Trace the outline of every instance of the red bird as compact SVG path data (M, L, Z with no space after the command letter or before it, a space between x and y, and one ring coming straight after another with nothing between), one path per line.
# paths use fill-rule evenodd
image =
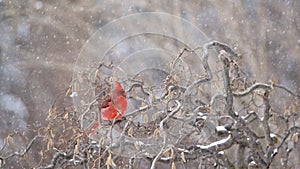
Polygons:
M114 88L111 92L106 98L100 106L99 104L99 110L101 114L101 118L104 120L116 120L121 118L124 114L127 108L127 100L126 96L127 94L122 87L119 82L115 82L115 84ZM97 120L96 119L86 132L86 135L88 135L95 132L99 125L99 121Z
M127 94L122 87L118 81L117 83L116 81L115 86L111 93L106 99L99 107L99 109L101 113L101 118L104 120L109 120L120 119L124 114L127 108L127 100L126 96Z

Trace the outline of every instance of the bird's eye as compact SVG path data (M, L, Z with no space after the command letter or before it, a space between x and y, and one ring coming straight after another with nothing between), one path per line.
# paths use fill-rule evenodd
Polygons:
M122 96L126 97L126 93L123 89L120 93Z

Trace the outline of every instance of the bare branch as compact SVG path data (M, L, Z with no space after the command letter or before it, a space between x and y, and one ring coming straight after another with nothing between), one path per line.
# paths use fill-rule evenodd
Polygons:
M173 116L179 111L181 107L181 103L177 100L174 101L177 103L177 107L173 110L161 121L159 127L160 125L160 130L163 134L163 145L160 152L158 153L152 162L151 167L151 169L154 169L155 167L155 165L157 161L165 149L167 144L167 134L164 128L164 124L169 118Z

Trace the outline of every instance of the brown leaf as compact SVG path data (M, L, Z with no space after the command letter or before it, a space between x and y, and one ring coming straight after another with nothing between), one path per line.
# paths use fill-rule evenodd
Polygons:
M9 147L10 143L13 143L13 139L9 134L6 138L6 143Z
M134 129L133 127L130 127L128 131L128 135L131 136L133 135Z
M299 139L299 134L298 133L294 133L292 136L292 141L295 143L297 143Z
M181 158L184 163L186 163L187 162L185 158L184 152L181 152Z
M47 146L47 150L48 150L52 149L53 145L53 140L52 139L48 139Z
M173 160L172 165L171 169L172 167L172 169L176 169L176 166Z
M65 96L69 96L72 92L72 86L69 86L69 87L66 92L65 95Z
M110 167L111 165L114 169L116 166L116 165L112 159L111 154L109 151L109 157L108 155L105 165L106 163L107 169L111 168Z

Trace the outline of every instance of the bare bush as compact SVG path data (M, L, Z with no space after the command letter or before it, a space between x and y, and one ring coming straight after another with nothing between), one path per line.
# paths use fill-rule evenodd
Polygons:
M54 104L49 111L47 119L49 125L31 130L36 136L32 139L28 139L27 133L13 133L9 135L0 151L1 166L5 168L7 160L12 158L23 159L18 162L26 163L31 153L37 153L41 156L36 166L29 166L42 169L51 168L72 168L76 167L93 168L160 168L165 166L173 168L294 168L300 167L299 160L290 157L299 150L299 134L300 130L299 115L299 103L300 95L275 82L265 83L249 81L240 64L241 56L236 54L228 45L216 41L212 41L196 49L185 49L169 64L168 71L163 77L159 86L149 86L147 82L140 78L116 79L119 77L100 75L104 72L115 71L116 65L101 63L95 68L91 68L91 74L73 80L75 85L78 79L88 81L95 94L91 102L83 103L80 109L70 106L59 109ZM120 120L105 121L100 118L97 108L107 95L113 80L122 81L128 93L127 97L132 107ZM195 55L195 51L200 51L202 67L205 74L192 75L198 78L192 81L188 78L185 70L181 70L181 59ZM4 150L13 145L13 140L19 136L28 143L23 149L11 153ZM63 97L76 94L79 90L73 85L68 89ZM217 58L220 68L211 65L208 61L212 57ZM282 99L289 103L288 108L282 108L279 103ZM30 152L36 142L41 142L37 152ZM213 92L207 90L215 90L220 83L219 92ZM92 125L95 120L98 125Z

